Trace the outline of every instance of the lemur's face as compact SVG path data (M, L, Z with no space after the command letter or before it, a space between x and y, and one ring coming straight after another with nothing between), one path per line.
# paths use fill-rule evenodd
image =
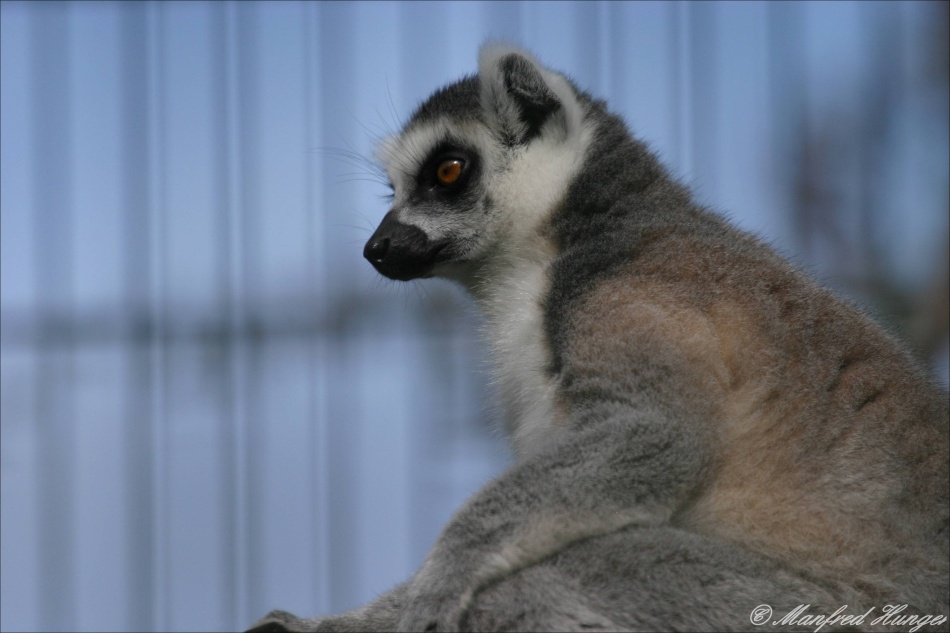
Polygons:
M382 275L400 280L439 276L468 282L474 271L498 252L522 247L562 199L570 179L582 160L587 137L582 128L583 109L574 90L566 79L541 67L524 53L496 49L483 52L478 76L468 77L434 93L416 112L401 133L383 143L378 153L393 187L393 205L364 248L364 255Z
M491 135L489 129L477 120L454 120L448 116L408 126L401 135L385 143L379 150L393 188L393 202L390 210L364 249L364 255L381 274L393 279L405 280L433 276L456 277L483 255L492 242L493 224L497 212L487 191L497 160L488 141Z

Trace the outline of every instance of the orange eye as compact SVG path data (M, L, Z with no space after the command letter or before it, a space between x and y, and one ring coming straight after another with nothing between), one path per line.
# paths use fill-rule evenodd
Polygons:
M450 185L455 183L459 178L462 172L463 166L463 161L456 159L449 159L439 164L436 171L436 176L439 183L443 185Z

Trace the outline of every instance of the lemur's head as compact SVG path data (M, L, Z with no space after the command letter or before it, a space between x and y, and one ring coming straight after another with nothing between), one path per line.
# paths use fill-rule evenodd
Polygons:
M378 152L394 192L392 207L364 248L364 255L381 274L400 281L435 275L467 282L485 262L501 253L519 252L527 257L535 247L547 219L561 201L582 160L591 133L584 128L588 100L565 77L541 66L529 53L508 46L486 45L480 52L478 73L438 90L417 109L401 133L383 142Z

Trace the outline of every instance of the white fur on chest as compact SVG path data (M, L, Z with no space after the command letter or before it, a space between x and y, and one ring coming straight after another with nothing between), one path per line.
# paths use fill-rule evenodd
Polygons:
M542 302L549 286L546 264L521 262L522 267L511 270L509 275L498 281L483 303L488 323L488 336L494 357L495 379L505 409L506 423L519 458L536 452L554 440L558 434L555 402L556 386L546 369L551 361L550 348L545 339Z

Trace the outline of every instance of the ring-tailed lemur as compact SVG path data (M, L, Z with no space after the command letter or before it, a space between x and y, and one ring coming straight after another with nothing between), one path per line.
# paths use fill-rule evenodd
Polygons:
M458 510L414 578L359 611L311 621L276 611L261 621L259 630L720 630L753 628L752 609L768 604L779 618L801 604L829 615L844 604L852 614L907 603L906 613L948 615L948 397L899 344L857 310L813 283L766 246L698 205L607 107L520 49L495 45L482 48L478 74L444 87L421 105L400 134L384 143L380 153L394 190L393 206L365 247L364 256L386 277L403 280L441 275L468 287L485 313L517 463Z

